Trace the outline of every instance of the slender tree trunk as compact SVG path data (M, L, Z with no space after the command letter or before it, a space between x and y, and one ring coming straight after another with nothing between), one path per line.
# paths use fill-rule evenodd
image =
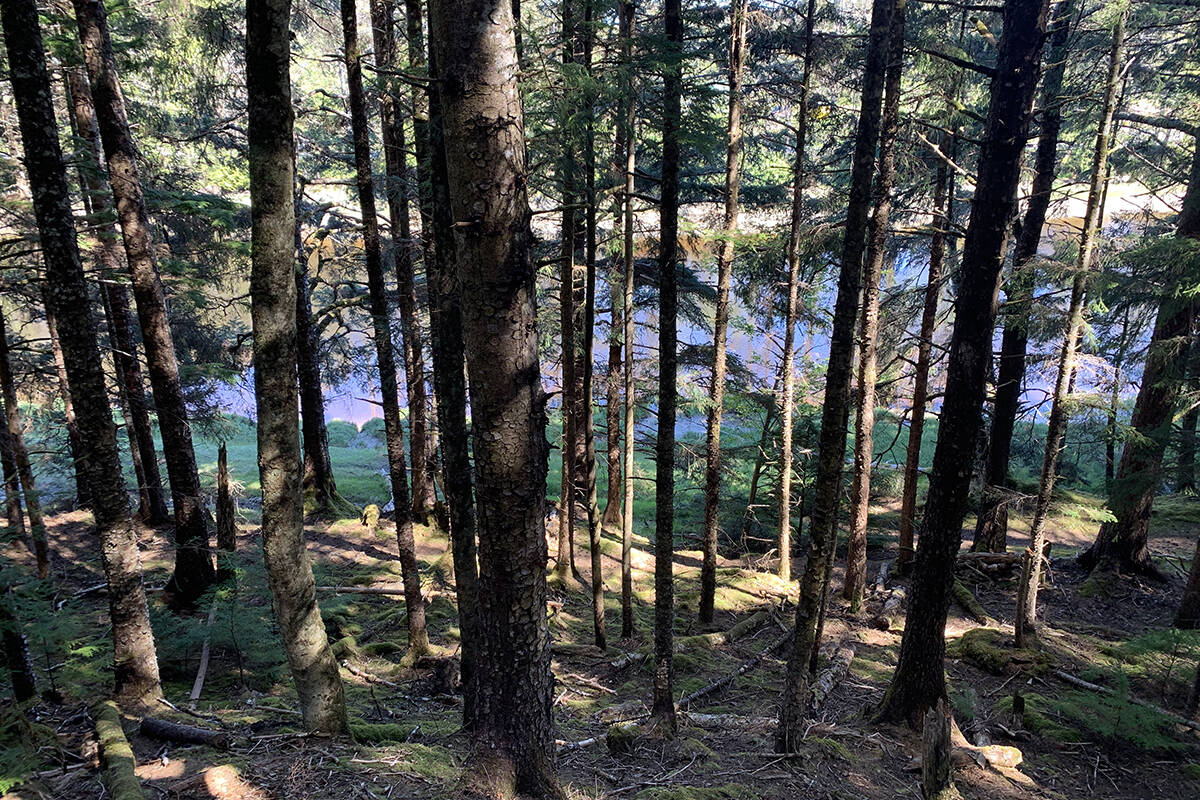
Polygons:
M914 548L914 532L916 524L916 505L920 460L928 396L929 375L937 312L941 295L946 251L947 230L949 225L948 204L949 169L944 161L939 160L936 170L930 256L919 335L903 486L898 545L897 570L905 574L910 566Z
M1111 492L1116 469L1116 447L1119 433L1118 428L1118 413L1120 406L1120 394L1124 376L1123 372L1129 343L1129 326L1130 306L1126 305L1123 316L1121 332L1116 355L1113 360L1114 370L1110 391L1108 414L1105 442L1105 493Z
M946 696L944 666L944 631L972 472L963 465L972 463L980 430L999 279L1009 224L1015 207L1021 160L1045 35L1049 0L1008 0L1004 8L1003 27L978 165L975 199L965 239L955 318L949 353L947 383L922 528L914 562L914 575L899 662L878 714L882 718L919 725L925 712Z
M344 733L348 726L342 683L315 597L315 583L306 548L303 524L300 430L296 411L299 402L296 345L295 214L293 160L293 115L289 69L291 0L248 0L246 48L252 256L251 288L259 471L263 497L262 520L263 551L281 637L296 686L306 730L334 734Z
M138 473L140 499L139 516L149 525L162 525L170 520L161 480L141 368L137 356L127 290L121 276L125 271L121 239L112 217L114 213L111 189L105 182L99 142L100 136L86 70L81 67L67 70L67 81L73 130L83 146L82 189L85 205L94 219L95 235L99 241L97 257L102 273L100 285L112 347L115 371L127 411L131 453Z
M46 304L45 317L56 369L57 386L63 406L65 425L68 437L69 450L72 460L72 468L76 489L76 507L81 508L89 508L90 500L83 461L86 455L82 448L82 441L77 425L61 346L58 335L56 319Z
M32 665L27 642L20 620L15 615L12 606L13 593L9 585L5 583L0 586L0 648L3 652L5 665L8 671L14 699L18 705L37 697L36 676Z
M1026 210L1015 247L1013 271L1005 291L1004 324L996 385L996 391L985 471L983 497L971 549L977 552L1004 552L1007 546L1008 488L1008 470L1013 434L1023 388L1029 323L1037 275L1032 265L1041 241L1057 167L1057 153L1062 123L1062 94L1076 0L1064 0L1055 6L1053 28L1041 94L1041 127L1036 156L1034 178Z
M441 99L439 91L430 91L428 126L415 119L419 171L423 163L429 179L420 181L428 202L428 227L424 227L427 281L431 320L431 337L436 405L443 453L445 498L449 508L450 532L460 630L460 668L464 699L464 726L470 729L475 723L478 634L478 570L476 554L476 524L472 468L466 416L467 401L461 286L457 274ZM407 10L410 55L426 49L420 35L419 3L414 0ZM438 64L433 46L429 48L429 65L432 86L437 86ZM437 36L432 15L429 20L431 46Z
M742 139L742 80L746 31L746 0L732 0L730 7L729 81L724 213L717 263L717 294L714 325L714 355L712 367L707 426L703 550L699 607L699 621L706 624L713 622L718 546L721 475L721 431L726 375L726 343L729 314L729 298L735 245L733 239L738 229Z
M633 508L634 495L636 390L634 374L634 350L636 334L634 323L635 264L634 259L634 187L636 148L636 112L632 68L636 7L633 0L619 0L619 32L623 81L617 124L622 134L622 148L618 152L624 159L622 203L623 325L625 356L623 367L624 427L622 458L623 484L621 600L622 612L622 638L631 638L634 632L632 605L632 571L631 558L634 515Z
M1179 454L1176 479L1176 492L1194 492L1196 488L1195 464L1197 423L1200 419L1200 400L1197 396L1197 391L1200 387L1200 339L1193 332L1193 337L1189 343L1186 382L1185 407L1180 423Z
M44 521L38 492L27 448L24 439L24 428L10 360L4 315L0 311L0 392L3 398L8 436L29 519L29 533L36 562L38 577L44 580L50 577L50 558Z
M880 283L883 270L895 175L895 149L899 126L899 112L904 52L905 4L898 3L894 12L889 35L889 49L878 158L878 172L874 186L874 212L869 221L861 308L855 447L847 557L843 595L850 603L851 613L857 613L861 609L866 581L866 535L869 518L870 485L873 460L873 432L876 394Z
M364 246L374 341L378 364L391 489L393 494L398 553L404 583L407 618L409 657L414 659L430 650L413 532L398 394L395 354L393 348L374 189L366 108L362 79L362 55L358 45L355 0L341 0L341 17L344 40L350 113L353 132L356 179L364 231Z
M679 195L679 132L681 113L683 58L683 26L680 0L666 0L664 7L664 43L662 57L664 86L662 120L662 166L660 212L660 246L658 260L659 296L659 342L658 421L656 453L654 680L652 715L665 736L673 736L676 729L673 689L674 555L675 434L677 391L677 278Z
M235 573L235 560L237 528L236 521L236 507L231 488L227 457L227 448L225 442L221 442L218 449L216 514L217 571L219 582L233 577Z
M792 752L803 737L805 715L809 701L809 664L816 637L827 564L833 557L846 444L848 406L851 399L853 349L870 204L871 182L880 130L882 101L888 58L888 41L895 0L874 0L863 80L862 98L851 170L851 185L827 370L808 558L801 583L793 648L788 663L775 746L779 752ZM785 451L789 439L785 430Z
M24 538L26 529L20 491L20 482L13 442L7 423L7 405L1 392L0 395L0 445L0 462L3 472L6 506L6 518L9 529Z
M398 300L401 322L401 347L405 370L409 425L410 462L412 471L412 513L416 521L424 525L433 506L433 492L427 468L426 450L428 437L426 419L427 406L423 348L416 311L415 272L411 239L409 206L405 180L406 165L404 123L396 103L398 85L386 72L400 69L394 27L394 3L390 0L370 0L375 62L386 82L379 96L386 174L385 192L388 202L394 265L397 278Z
M622 526L622 502L621 418L622 324L623 279L620 259L610 255L608 274L606 280L609 296L610 314L609 348L606 374L604 379L605 397L605 455L607 476L605 508L601 520L601 526L606 530L620 530ZM614 168L615 174L614 187L619 188L623 185L622 173L624 164L618 160ZM622 201L617 193L615 220L620 226ZM624 146L619 140L615 152L619 155L623 152ZM617 126L619 137L623 127L619 122Z
M46 274L46 297L51 313L58 319L60 341L83 445L94 519L100 545L101 562L109 589L109 612L114 644L114 686L116 698L129 710L150 705L161 693L154 644L140 568L140 560L119 461L116 431L112 421L88 292L76 243L66 171L60 147L36 1L14 0L3 5L2 17L10 77L15 98Z
M1047 432L1045 448L1028 551L1018 593L1019 603L1014 623L1016 647L1024 647L1037 636L1036 617L1042 558L1046 532L1045 527L1057 474L1059 457L1065 444L1071 388L1073 384L1077 349L1083 331L1087 287L1091 274L1096 239L1101 232L1104 212L1103 200L1108 157L1113 141L1113 119L1117 104L1117 91L1123 64L1127 9L1119 14L1113 31L1105 91L1095 141L1087 203L1081 235L1079 256L1073 281Z
M162 285L157 271L150 234L149 219L136 164L136 148L131 135L115 63L103 0L73 0L78 26L108 172L124 243L151 381L174 507L176 553L174 573L166 590L177 604L190 605L207 589L215 577L206 518L191 435Z
M526 192L525 144L511 6L507 0L431 1L431 25L437 50L451 207L458 225L456 235L475 446L480 568L476 729L468 786L494 796L564 797L556 776L552 710L553 679L551 674L544 566L547 560L544 513L547 460L545 397L541 387L536 328L536 271L531 252L530 212Z

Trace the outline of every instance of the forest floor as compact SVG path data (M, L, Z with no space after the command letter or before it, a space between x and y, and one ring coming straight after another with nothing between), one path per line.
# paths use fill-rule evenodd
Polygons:
M776 756L770 745L786 654L773 651L793 620L795 585L784 584L753 558L721 562L716 624L708 629L696 625L700 552L683 550L676 555L677 617L676 695L697 691L766 650L768 654L724 689L692 704L674 741L615 736L604 738L614 722L644 715L651 692L650 667L627 655L647 651L652 627L653 559L641 538L633 555L636 635L600 651L592 645L590 591L551 585L559 771L571 798L639 798L643 800L714 800L718 798L919 798L919 733L870 720L895 666L903 618L890 630L877 630L871 620L900 580L891 575L860 615L850 615L838 593L831 594L826 656L841 646L856 651L847 675L832 692L795 757ZM1122 579L1098 586L1073 566L1070 556L1093 536L1096 502L1068 495L1053 520L1054 568L1040 599L1046 622L1041 651L1015 651L1010 644L1015 582L1004 570L964 568L959 576L981 603L989 622L981 624L954 605L947 629L947 670L955 719L968 739L1018 747L1024 758L1018 769L1001 772L964 754L957 761L956 784L966 798L1156 798L1200 796L1200 735L1130 700L1131 696L1179 713L1200 654L1200 635L1170 630L1200 521L1200 498L1161 498L1156 508L1152 546L1167 583ZM226 731L233 737L229 750L171 744L140 736L134 719L126 724L147 798L234 800L429 798L454 796L469 742L458 726L461 703L443 659L418 669L402 664L405 636L402 596L319 592L329 633L342 662L356 742L304 736L270 616L256 524L241 525L238 589L221 589L191 615L171 615L151 593L166 698L186 709L205 639L212 654L197 710L206 720L161 708L163 718ZM40 620L30 643L35 661L65 704L40 703L29 712L40 747L0 764L10 784L19 773L36 775L3 797L66 800L103 797L87 705L107 683L106 609L89 515L73 511L49 519L59 611ZM400 588L391 525L372 533L355 520L310 527L310 546L320 586ZM418 529L431 637L441 656L455 653L457 630L444 536L429 529ZM895 503L882 502L873 509L869 573L872 585L881 564L894 558ZM172 551L164 530L141 530L148 586L163 585ZM604 537L608 630L620 628L618 536ZM1075 688L1055 676L1054 669L1107 686L1111 695ZM1024 522L1014 517L1009 549L1023 547ZM9 545L3 556L28 562L23 546ZM696 636L735 627L740 637ZM586 581L588 558L581 547L576 560Z

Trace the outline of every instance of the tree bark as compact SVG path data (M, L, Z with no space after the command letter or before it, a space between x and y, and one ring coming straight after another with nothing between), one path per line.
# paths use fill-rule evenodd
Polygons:
M65 164L61 151L36 1L14 0L4 5L2 15L9 70L18 115L46 274L46 301L59 322L59 337L86 457L85 466L93 503L92 509L100 545L101 562L109 589L109 611L114 643L114 692L117 699L130 709L144 707L161 695L154 643L140 569L140 560L119 461L116 431L111 417L90 302L76 242Z
M848 408L851 398L853 342L857 318L875 154L880 132L881 110L888 57L888 42L895 0L874 0L864 70L861 105L851 169L850 190L826 378L808 557L801 583L796 620L796 634L788 663L775 746L779 752L792 752L803 737L803 719L808 702L809 661L816 642L818 620L828 563L833 557L846 442ZM784 445L786 450L790 438L785 430Z
M167 311L163 287L156 268L147 209L136 164L136 149L130 130L115 62L103 0L73 0L76 17L112 191L115 199L146 354L174 506L176 554L174 571L166 592L178 605L191 605L209 587L215 576L206 520L192 440Z
M1194 555L1192 559L1187 582L1181 602L1173 624L1176 628L1192 630L1200 627L1200 538L1198 538Z
M23 538L27 534L20 492L19 473L16 464L15 450L7 422L7 409L2 392L0 395L0 456L0 466L3 472L6 507L6 519L9 528Z
M1196 492L1196 474L1195 465L1197 424L1200 420L1200 401L1197 397L1197 391L1200 387L1200 338L1193 332L1188 348L1186 382L1185 409L1181 417L1178 461L1175 487L1177 492Z
M63 404L64 419L72 465L72 470L76 488L76 508L90 508L90 500L83 461L86 455L82 448L82 440L78 429L60 342L58 335L56 318L46 304L45 309L45 318L55 363L58 393Z
M299 402L296 345L295 214L293 160L293 113L289 70L291 0L249 0L247 7L246 68L252 231L251 285L259 474L262 488L262 525L263 553L281 637L299 697L306 730L340 735L348 727L342 683L316 600L314 580L306 546L303 524L300 432L296 410Z
M236 507L231 488L228 468L226 443L221 442L218 449L216 516L217 569L218 580L226 580L234 576L237 528L236 523Z
M979 160L975 200L965 238L955 322L951 340L947 384L921 534L915 556L911 599L897 668L878 714L882 718L919 725L925 712L945 696L944 631L971 477L970 469L980 428L1000 271L1011 216L1014 212L1021 160L1045 35L1049 0L1010 0L1005 4L1003 27Z
M1015 247L1012 273L1005 291L1004 322L981 506L971 548L973 552L1005 552L1007 545L1007 511L1006 490L1010 488L1008 473L1012 440L1023 388L1029 325L1036 279L1032 262L1036 259L1049 206L1057 167L1057 153L1062 123L1062 91L1070 47L1070 37L1076 0L1064 0L1055 6L1053 28L1041 94L1041 128L1036 155L1034 176L1028 203Z
M623 369L624 427L622 441L623 498L621 564L622 638L631 638L634 632L632 605L632 571L631 558L632 544L635 455L636 389L634 374L634 349L636 334L634 323L634 297L635 279L634 246L635 142L636 114L633 78L629 71L632 67L636 6L633 0L619 0L619 36L621 44L621 61L624 75L617 124L622 136L622 147L617 152L624 158L622 203L623 335L625 354Z
M674 553L675 435L677 391L677 331L678 295L677 282L679 191L679 132L681 117L683 58L683 24L680 0L665 0L664 25L665 41L662 52L663 84L661 197L660 202L660 236L658 260L659 297L659 367L656 451L654 670L652 715L666 736L673 736L677 728L673 694L673 635L674 611L673 557Z
M399 402L395 355L392 340L374 188L366 107L362 78L362 55L358 45L355 0L341 0L341 18L345 47L344 56L347 73L349 107L353 132L356 181L363 222L363 241L374 342L379 373L390 481L393 496L398 555L405 587L409 656L414 659L430 650L413 531Z
M1036 614L1046 522L1056 478L1059 457L1065 444L1069 397L1074 378L1076 353L1085 322L1085 305L1096 240L1102 228L1108 157L1113 144L1113 118L1117 103L1117 92L1123 64L1127 9L1119 14L1113 31L1105 89L1095 142L1087 202L1081 235L1079 255L1073 280L1066 325L1047 429L1045 449L1034 514L1030 530L1029 556L1022 574L1018 596L1023 600L1018 606L1014 624L1016 645L1019 649L1037 637Z
M746 16L746 0L732 0L730 5L729 82L724 212L717 262L717 293L714 324L714 356L712 365L706 442L705 511L703 532L701 582L699 602L699 622L706 624L713 622L718 546L721 476L721 431L726 375L726 342L729 317L729 301L735 245L733 238L737 233L739 217L739 196L741 180L742 124L742 78L745 60Z
M22 628L21 622L16 616L12 607L13 594L9 585L5 582L0 588L0 648L3 652L5 665L8 671L14 699L18 705L35 698L37 694L36 678L29 652L27 641Z
M883 273L889 221L896 173L895 150L899 127L899 112L904 52L905 4L898 2L892 17L878 158L878 171L873 188L875 209L868 224L868 238L864 270L858 367L858 385L855 430L855 452L850 509L850 524L843 595L850 603L851 613L857 613L861 608L866 582L866 534L869 517L870 486L873 461L873 434L877 373L877 340L879 324L880 281Z
M2 392L8 436L24 500L25 509L29 517L29 533L39 578L46 581L50 576L50 558L45 525L38 492L27 448L24 439L24 428L10 359L5 320L0 310L0 394Z
M432 1L429 12L437 55L449 192L455 227L474 434L480 563L475 747L469 766L468 787L495 796L564 797L555 770L549 637L546 613L546 548L544 511L547 459L545 396L541 388L536 326L536 271L531 252L530 212L526 192L525 144L511 6L508 0Z

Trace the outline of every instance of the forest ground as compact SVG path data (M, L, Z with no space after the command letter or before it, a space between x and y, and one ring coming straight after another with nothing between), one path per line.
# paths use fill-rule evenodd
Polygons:
M1176 712L1181 708L1200 652L1200 636L1169 630L1200 519L1200 499L1166 497L1157 505L1152 546L1169 579L1165 585L1126 579L1100 586L1089 584L1068 557L1093 535L1095 501L1079 495L1064 497L1049 534L1057 546L1051 584L1040 594L1047 624L1042 653L1010 649L1014 580L967 569L959 573L993 621L982 626L954 606L949 621L947 670L955 716L965 735L1019 748L1025 759L1018 772L1002 773L961 756L955 780L966 798L1151 798L1193 796L1200 790L1200 736L1126 699L1128 693ZM356 743L298 735L296 701L272 630L256 522L248 515L239 529L239 590L223 589L188 617L172 616L151 593L166 697L185 709L205 637L213 651L198 712L212 717L204 721L163 708L161 717L229 731L234 740L230 750L170 744L141 737L132 721L127 725L147 797L172 799L433 798L453 795L469 740L457 729L461 704L442 660L415 668L402 664L405 634L402 596L320 592L320 602L343 667ZM645 662L615 666L626 654L648 649L652 624L652 555L640 537L633 557L637 634L602 653L591 645L590 593L552 587L556 736L568 743L601 737L590 746L560 748L559 769L572 798L870 798L919 797L919 733L869 721L895 664L901 631L873 628L871 618L898 579L868 598L866 613L851 617L837 594L832 595L826 641L855 647L856 655L795 757L772 754L772 727L785 661L773 652L723 690L693 704L675 741L614 737L628 752L612 753L603 739L612 722L644 715L652 678ZM49 520L62 609L30 649L48 665L66 705L41 704L32 711L43 745L23 767L46 772L5 797L102 798L87 704L105 682L107 602L100 590L74 595L99 583L96 545L86 513L70 512ZM794 586L784 585L751 558L721 562L716 625L704 630L695 624L700 553L686 550L676 554L677 636L685 646L676 657L676 694L683 695L705 686L781 640L794 610ZM320 586L400 587L391 524L372 532L349 520L310 527L310 545ZM457 632L444 535L424 528L418 531L432 640L444 656L455 651ZM869 552L871 580L894 554L895 503L883 500L874 510ZM148 586L160 587L167 577L171 550L164 531L141 530ZM608 630L619 631L619 540L611 533L604 538ZM1114 688L1112 697L1071 687L1052 675L1053 668ZM741 638L690 637L749 621ZM1014 519L1010 549L1022 547L1023 519ZM1011 711L1016 688L1024 697L1024 714ZM28 561L22 546L12 546L3 555ZM576 559L586 580L588 559L581 547Z

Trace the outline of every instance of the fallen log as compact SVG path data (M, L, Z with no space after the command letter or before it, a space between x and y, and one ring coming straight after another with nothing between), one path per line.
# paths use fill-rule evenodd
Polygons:
M230 745L230 736L226 733L168 721L151 717L147 717L142 720L139 730L143 736L181 744L201 744L220 749L228 749Z
M955 601L973 620L981 624L988 624L990 619L986 611L978 601L972 592L956 577L952 587L952 594Z
M905 598L905 591L901 588L895 588L891 592L882 609L872 620L872 626L880 630L887 631L891 629L896 620L900 615Z
M1129 695L1129 701L1136 704L1154 711L1169 719L1176 724L1193 730L1200 731L1200 722L1187 719L1142 699ZM1113 689L1087 681L1060 670L1051 670L1051 674L1069 685L1088 690L1113 696L1119 695Z
M115 800L145 800L141 785L135 774L136 761L123 729L119 712L115 703L109 699L97 704L92 710L99 747L100 760L103 770L103 781L111 798Z
M688 712L682 716L686 721L698 727L730 730L761 729L775 728L778 723L777 718L761 716L756 717L731 714L708 714Z
M706 648L732 643L755 630L770 619L770 614L764 609L737 623L728 630L675 638L673 645L673 653L682 653L693 647ZM621 669L647 660L650 655L648 651L632 651L611 662L613 669Z
M855 655L855 649L849 645L837 649L827 668L820 673L812 686L810 704L811 712L810 716L815 717L833 691L847 673Z
M210 658L211 649L210 644L210 635L217 609L217 602L214 598L207 619L205 636L202 647L198 669L189 698L189 707L194 711L202 693Z
M892 561L884 561L881 565L876 577L874 587L874 594L881 595L885 590L888 576Z
M316 590L322 592L332 592L336 594L356 594L385 595L404 596L405 592L404 588L372 587L342 586L316 586Z
M731 684L734 680L755 667L760 663L770 654L777 651L793 638L794 629L762 650L750 659L744 662L735 670L705 686L681 698L675 707L680 711L686 711L692 702L701 699L714 693Z

